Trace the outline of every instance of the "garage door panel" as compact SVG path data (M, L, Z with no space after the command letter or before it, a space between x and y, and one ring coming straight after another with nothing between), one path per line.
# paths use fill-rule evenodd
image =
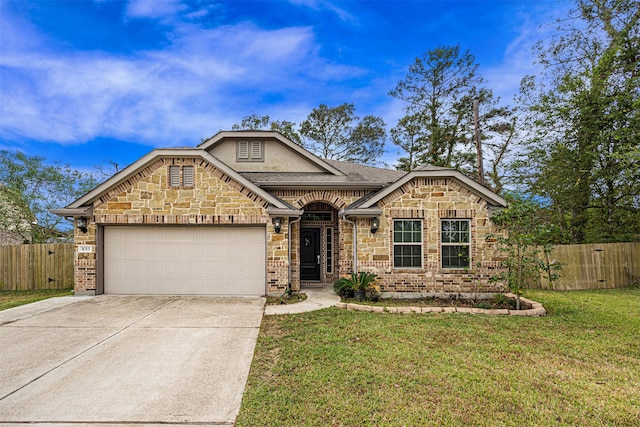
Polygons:
M264 227L201 227L111 226L104 229L104 275L105 293L140 294L157 294L264 295L266 281L265 274L266 248Z

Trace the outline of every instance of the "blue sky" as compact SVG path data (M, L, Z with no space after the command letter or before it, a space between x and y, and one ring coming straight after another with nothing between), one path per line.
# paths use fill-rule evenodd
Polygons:
M410 64L427 50L443 45L460 45L463 50L469 49L480 65L480 73L503 102L510 103L522 77L536 72L531 49L535 42L549 37L554 19L567 15L568 1L333 1L311 0L269 1L190 1L166 0L26 1L0 0L0 149L16 149L88 171L111 160L123 167L157 147L197 146L202 139L229 128L251 113L299 123L321 102L333 107L348 101L355 105L357 114L382 116L389 130L403 114L402 105L387 94L406 74ZM384 160L392 165L398 153L396 148L388 141Z

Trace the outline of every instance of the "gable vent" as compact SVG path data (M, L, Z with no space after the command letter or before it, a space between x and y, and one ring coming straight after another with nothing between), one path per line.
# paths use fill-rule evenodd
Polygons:
M238 141L238 159L247 160L249 159L249 141Z
M191 166L184 166L183 169L183 186L186 187L193 187L194 185L194 168Z
M257 160L262 159L262 142L260 141L252 141L251 144L251 157L253 160Z
M173 187L179 187L180 185L180 167L178 166L171 166L169 167L170 181L170 186Z
M242 140L237 142L237 161L260 161L264 160L264 148L263 141L259 140Z

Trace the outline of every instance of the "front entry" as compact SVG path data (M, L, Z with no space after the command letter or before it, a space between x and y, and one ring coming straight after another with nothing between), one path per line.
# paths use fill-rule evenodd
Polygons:
M321 278L321 250L320 228L301 228L300 251L300 268L301 280L306 281L319 281Z

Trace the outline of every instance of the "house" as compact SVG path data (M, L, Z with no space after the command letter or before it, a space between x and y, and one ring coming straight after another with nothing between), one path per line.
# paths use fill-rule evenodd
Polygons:
M22 198L17 192L1 184L0 185L0 245L15 245L32 242L33 228L36 223L36 218Z
M319 158L274 131L222 131L194 148L160 149L152 151L65 208L54 212L75 220L75 286L77 294L183 294L250 295L278 294L307 285L331 284L339 277L355 270L378 273L382 292L397 293L495 292L503 288L489 280L500 265L490 216L492 209L504 207L506 200L455 170L436 167L423 167L408 173Z

